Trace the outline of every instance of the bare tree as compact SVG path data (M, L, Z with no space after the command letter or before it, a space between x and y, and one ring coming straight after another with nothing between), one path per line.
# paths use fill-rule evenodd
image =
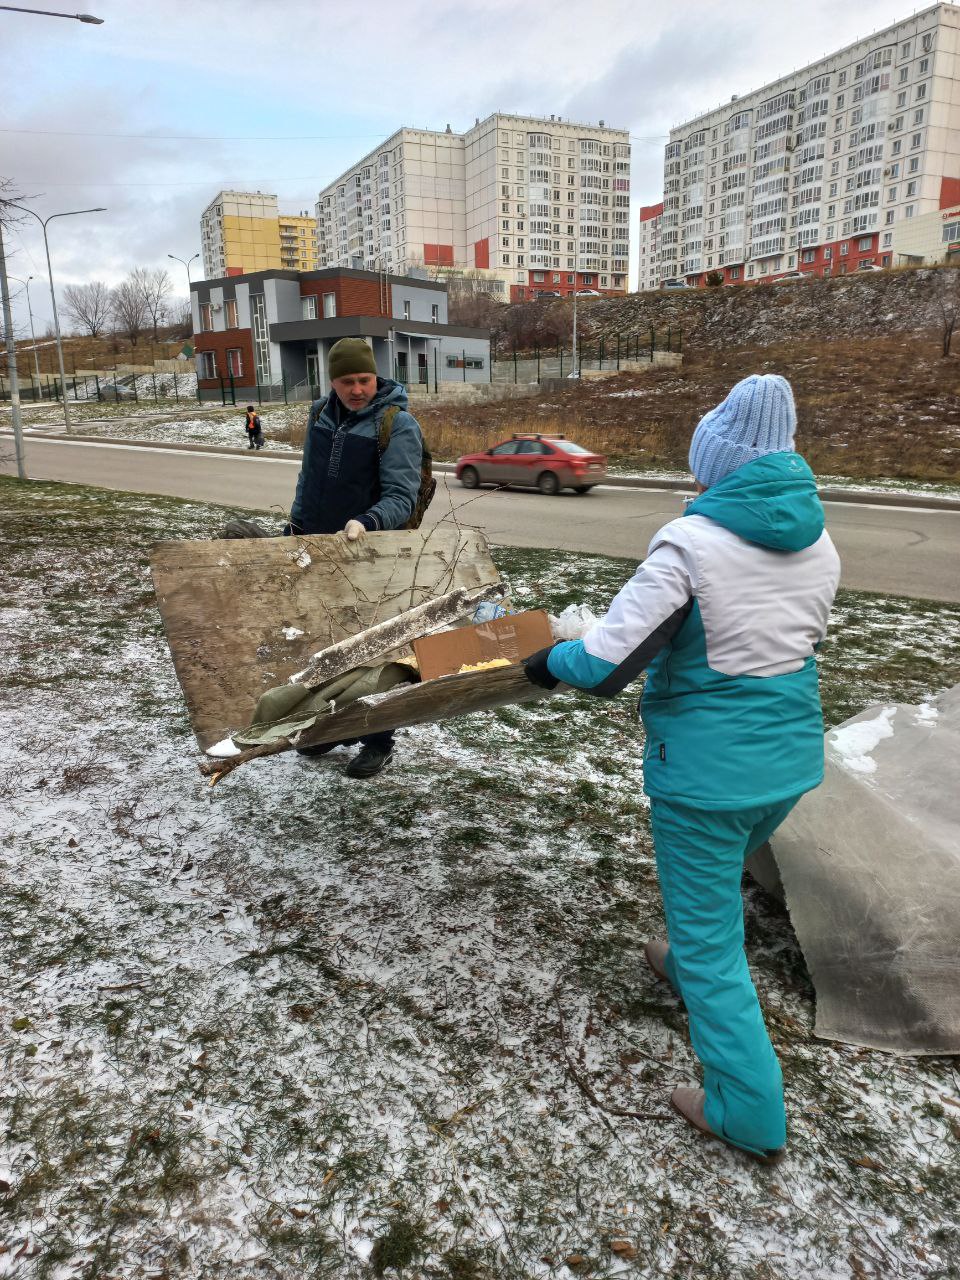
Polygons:
M103 281L95 281L88 284L66 286L63 295L63 309L72 320L87 334L92 337L97 337L105 331L111 314L111 299L109 287Z
M166 319L166 300L171 291L171 283L167 270L160 268L150 271L143 268L139 268L132 273L131 279L136 280L142 291L148 314L152 324L153 341L158 342L158 328L161 322Z
M111 298L111 310L118 330L128 337L132 346L135 346L150 317L147 302L141 282L137 277L137 272L133 272L130 276L114 289Z
M170 322L175 331L175 336L181 338L188 338L192 335L193 327L191 304L190 299L175 298L168 310Z
M957 325L960 321L960 268L950 267L942 267L934 271L932 284L934 303L934 314L939 322L942 344L942 355L945 359L950 355L953 335Z

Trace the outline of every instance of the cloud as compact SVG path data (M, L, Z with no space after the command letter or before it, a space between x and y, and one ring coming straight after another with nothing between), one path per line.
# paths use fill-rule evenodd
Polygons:
M457 0L368 0L362 7L319 4L314 0L164 0L84 0L106 22L101 26L0 12L0 80L4 87L4 127L36 131L0 134L0 176L9 176L43 216L66 209L106 205L108 213L52 222L51 246L56 278L62 283L121 279L133 266L166 266L181 272L165 255L191 256L199 247L199 214L221 186L238 185L279 192L281 208L312 208L318 190L401 125L462 130L495 110L606 121L633 133L633 193L637 204L656 201L661 193L662 139L671 126L902 16L902 0L868 0L842 11L827 0L809 0L799 25L794 7L757 0L688 0L671 8L650 0L524 0L489 0L465 6ZM42 241L33 225L15 230L11 247L23 272L45 275ZM233 141L224 136L317 135L312 141ZM146 139L68 136L72 133L147 135Z

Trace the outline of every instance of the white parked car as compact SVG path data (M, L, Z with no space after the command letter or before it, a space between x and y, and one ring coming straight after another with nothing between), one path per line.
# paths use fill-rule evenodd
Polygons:
M602 296L599 290L592 289L583 289L576 291L576 296L581 297L597 297Z
M666 290L691 288L683 278L668 278L660 282L660 288Z
M875 271L882 271L884 268L873 263L867 262L861 262L857 268L858 272Z

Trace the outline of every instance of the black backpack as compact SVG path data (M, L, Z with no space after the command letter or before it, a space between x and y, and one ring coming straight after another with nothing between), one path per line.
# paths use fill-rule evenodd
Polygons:
M403 527L407 529L417 529L421 524L424 515L435 494L437 482L432 473L432 456L425 441L422 437L422 451L420 484L416 497L413 511L408 521ZM378 448L381 459L389 444L394 420L401 409L396 405L391 405L386 410L380 422L378 432Z

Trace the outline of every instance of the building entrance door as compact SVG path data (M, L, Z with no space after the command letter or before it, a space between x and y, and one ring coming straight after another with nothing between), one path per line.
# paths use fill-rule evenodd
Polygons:
M427 356L425 352L420 352L418 355L418 380L420 384L428 384L429 378L428 379Z
M408 381L408 356L406 351L397 351L396 358L396 380L405 386Z
M319 388L320 382L320 362L318 353L308 353L306 357L307 379L310 389Z

